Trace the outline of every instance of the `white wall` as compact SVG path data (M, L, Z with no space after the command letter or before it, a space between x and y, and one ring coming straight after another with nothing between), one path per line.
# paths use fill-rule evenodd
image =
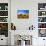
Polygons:
M33 18L35 18L35 16L37 13L36 13L37 7L36 6L38 5L36 4L37 2L36 3L33 1L28 0L26 1L26 0L23 0L23 1L22 0L13 0L11 1L11 19L12 21L11 22L13 22L16 25L17 30L28 30L29 26L31 26L33 23L34 20L37 20L37 16L36 19L33 20ZM19 19L17 18L17 10L20 10L20 9L28 9L30 13L29 13L29 19ZM34 5L35 4L35 5ZM34 13L35 12L35 13ZM34 15L35 14L35 15Z
M38 18L37 17L38 17L38 3L46 3L46 0L11 0L11 22L14 23L15 26L16 26L17 30L15 31L16 32L18 33L19 32L19 34L23 32L23 33L25 34L27 33L27 31L30 31L28 29L30 25L32 25L33 24L35 26L35 30L32 31L32 34L34 38L33 38L33 46L41 46L40 44L43 44L43 39L42 38L38 38L38 30L37 27L38 27ZM30 13L29 13L29 19L19 19L17 18L17 10L20 10L20 9L29 9L29 11ZM24 33L24 31L26 32ZM30 34L30 33L29 34ZM41 39L42 39L42 40ZM38 44L39 43L39 44Z
M23 0L11 0L11 22L13 22L16 26L17 30L15 31L20 34L27 34L27 31L30 31L28 29L30 25L31 27L32 23L35 27L35 30L33 31L34 33L32 35L38 36L37 33L38 35L37 31L38 33L37 28L37 9L38 7L37 0L36 1L34 0L33 1L31 0L32 1L28 0L27 1L25 0L21 1ZM29 19L18 19L17 16L17 10L19 10L20 9L29 9ZM30 32L29 34L31 34ZM21 31L20 32L20 30L21 30ZM36 44L37 44L37 43L36 42Z

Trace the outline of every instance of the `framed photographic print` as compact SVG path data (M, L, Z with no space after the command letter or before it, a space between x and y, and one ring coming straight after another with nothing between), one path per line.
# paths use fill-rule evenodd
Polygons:
M28 19L29 17L29 10L17 10L17 18L20 19Z

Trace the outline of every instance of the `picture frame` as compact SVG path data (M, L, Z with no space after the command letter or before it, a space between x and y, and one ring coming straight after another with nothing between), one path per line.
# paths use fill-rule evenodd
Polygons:
M17 18L20 19L29 19L29 10L17 10Z

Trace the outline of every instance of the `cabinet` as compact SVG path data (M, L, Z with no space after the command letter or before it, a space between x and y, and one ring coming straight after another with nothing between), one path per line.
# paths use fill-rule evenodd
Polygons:
M8 28L9 24L9 16L8 16L10 12L8 12L9 10L9 5L7 1L6 0L2 1L0 0L0 45L4 45L2 46L8 45L8 32L9 28L8 30L9 26ZM6 2L5 3L5 1L6 1Z
M46 37L46 3L38 3L38 26L39 36L42 37Z
M8 37L8 3L0 3L0 35L5 35L5 37Z
M1 36L0 34L0 45L8 45L8 37L6 37L3 35Z

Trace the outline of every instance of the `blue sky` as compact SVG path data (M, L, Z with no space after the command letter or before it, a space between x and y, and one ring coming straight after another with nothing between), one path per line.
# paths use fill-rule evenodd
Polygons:
M17 14L29 14L29 10L17 10Z

